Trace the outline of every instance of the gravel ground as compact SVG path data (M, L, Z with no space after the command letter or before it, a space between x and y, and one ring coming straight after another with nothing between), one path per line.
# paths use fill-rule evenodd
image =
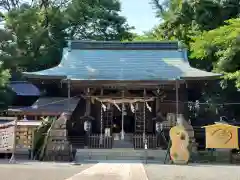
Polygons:
M90 164L78 165L79 166L72 165L65 163L66 164L56 163L41 163L37 162L35 163L29 163L9 164L0 164L0 179L3 180L64 180L92 166L94 164Z
M170 165L150 164L146 164L148 165L144 165L145 169L146 172L149 180L240 180L240 166L208 165L192 165L184 166Z

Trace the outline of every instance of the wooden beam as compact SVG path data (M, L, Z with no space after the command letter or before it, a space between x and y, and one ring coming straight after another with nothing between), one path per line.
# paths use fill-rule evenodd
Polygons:
M121 96L116 96L108 95L105 95L101 96L90 96L93 98L97 98L108 99L106 98L111 99L120 99L123 97ZM133 98L137 99L144 98L144 97L145 96L133 96L135 95L131 96L125 96L124 94L124 98L135 99ZM146 95L145 97L147 98L156 98L156 96L148 96ZM85 97L83 96L83 98L87 98Z
M8 115L22 116L23 115L38 116L57 116L63 113L64 112L28 112L24 111L18 112L10 111L12 112L8 112Z
M155 86L169 85L173 85L175 84L175 80L165 81L125 81L101 80L86 80L80 81L78 80L74 81L73 79L72 84L77 85L83 87L114 87L118 88L127 87L140 87L144 88L152 86L155 88L157 87ZM185 82L180 80L180 83L184 83Z
M0 120L6 120L13 121L17 118L15 117L0 117Z

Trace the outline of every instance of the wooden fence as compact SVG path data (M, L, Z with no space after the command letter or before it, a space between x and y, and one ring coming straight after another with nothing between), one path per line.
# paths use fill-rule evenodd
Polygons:
M141 135L139 134L135 134L133 137L133 144L135 149L144 149L145 147L144 138L142 134ZM147 142L146 141L147 145L147 148L150 149L156 149L158 146L157 136L155 135L145 135Z
M88 139L88 148L91 149L111 149L113 145L113 137L111 136L102 136L102 140L100 134L91 134ZM142 134L134 134L132 140L134 148L135 149L145 149L144 138ZM156 135L146 135L147 144L147 148L150 149L156 149L161 146Z
M113 140L112 136L108 136L102 135L102 138L100 134L92 134L89 136L88 143L88 148L93 149L111 149L113 144Z

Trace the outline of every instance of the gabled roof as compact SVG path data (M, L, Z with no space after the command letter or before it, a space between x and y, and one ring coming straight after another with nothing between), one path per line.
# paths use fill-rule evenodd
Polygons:
M20 112L37 114L42 113L49 114L53 113L60 114L64 112L68 112L68 99L63 97L40 97L32 106L24 107L12 107L8 109L8 112ZM79 98L71 98L70 101L70 106L69 110L72 112L73 112L77 105L79 101Z
M196 69L190 66L187 57L185 49L180 49L177 42L102 42L92 41L88 42L84 41L71 41L68 48L63 48L63 55L61 63L57 66L53 68L37 72L25 73L29 78L52 78L50 77L66 78L74 80L105 80L122 81L120 80L131 81L165 80L188 79L207 79L213 77L218 77L221 75Z
M22 120L18 121L17 120L17 125L20 126L29 126L36 127L41 125L41 121L37 120L39 121L33 120L22 121L24 120L20 121ZM0 128L4 128L10 126L14 126L15 124L15 122L13 121L9 122L8 122L1 124L0 123Z
M40 91L36 86L31 83L22 81L11 81L9 85L10 87L17 95L22 96L40 96Z

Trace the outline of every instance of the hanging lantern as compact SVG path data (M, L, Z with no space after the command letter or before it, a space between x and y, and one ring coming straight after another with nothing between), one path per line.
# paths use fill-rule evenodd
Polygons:
M91 128L91 121L87 120L84 122L84 130L87 132L89 132Z
M159 133L163 131L163 123L159 122L156 122L155 126L157 134L158 133Z
M157 133L159 133L161 130L161 124L160 126L161 123L160 122L156 122L155 127Z

